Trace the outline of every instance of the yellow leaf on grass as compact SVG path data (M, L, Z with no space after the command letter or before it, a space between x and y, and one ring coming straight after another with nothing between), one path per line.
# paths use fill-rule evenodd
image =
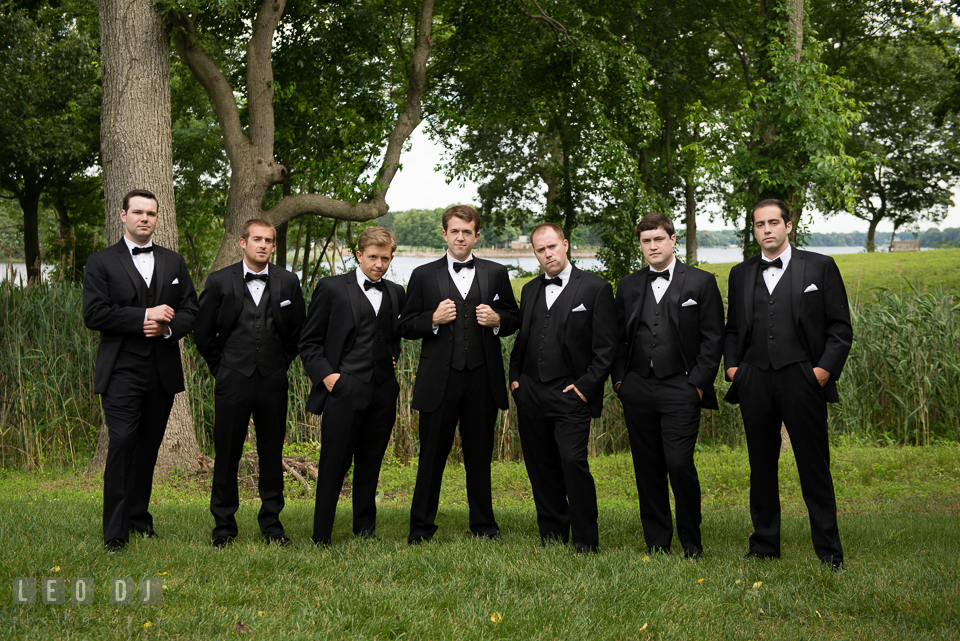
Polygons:
M644 623L642 627L639 630L639 632L645 632L648 626L648 623Z
M755 582L752 586L752 589L757 590L755 589L759 589L762 585L762 581L757 581L759 582Z
M497 623L503 622L502 621L502 617L500 613L496 612L492 614L490 618L492 622Z
M55 566L49 570L52 572L59 572L61 569L61 567L59 566Z

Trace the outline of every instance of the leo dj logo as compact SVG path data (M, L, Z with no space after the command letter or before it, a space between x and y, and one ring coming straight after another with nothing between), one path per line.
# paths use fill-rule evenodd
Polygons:
M40 603L47 605L58 605L66 603L84 605L94 603L95 594L93 578L87 577L77 577L67 580L62 577L44 577L39 581ZM149 577L141 578L137 590L131 577L110 578L108 585L109 595L109 603L116 605L124 605L133 604L135 600L141 604L162 604L162 577ZM14 605L30 605L36 602L38 588L36 579L32 577L15 577L12 584L13 600Z

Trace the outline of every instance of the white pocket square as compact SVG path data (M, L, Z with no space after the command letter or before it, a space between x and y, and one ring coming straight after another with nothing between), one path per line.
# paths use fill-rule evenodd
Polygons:
M688 299L688 300L682 303L681 307L685 307L699 305L696 301L692 299Z
M811 284L805 289L803 293L807 293L811 292L818 291L818 286L817 288L816 284Z
M179 284L179 280L180 279L176 278L172 281L171 285L174 285Z
M495 294L494 298L493 299L494 302L500 299L499 294Z
M573 312L579 312L588 311L582 303L576 307L571 311Z
M289 300L283 300L285 301L281 301L280 306L281 308L287 306L291 305L291 301Z

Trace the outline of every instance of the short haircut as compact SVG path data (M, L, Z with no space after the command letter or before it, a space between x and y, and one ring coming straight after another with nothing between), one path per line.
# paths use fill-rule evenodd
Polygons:
M127 211L129 207L129 202L132 197L140 197L150 199L157 203L159 210L159 202L156 196L151 192L145 189L134 189L129 192L123 197L122 204L122 210Z
M255 226L264 227L270 229L274 235L274 241L276 241L277 231L275 226L267 220L260 218L248 219L243 225L241 236L244 240L248 240L250 233L250 229Z
M565 236L561 227L555 223L546 222L537 225L530 231L530 238L532 243L534 236L541 231L550 230L554 231L557 235L560 241L565 240Z
M447 231L449 220L453 217L457 217L469 223L473 223L475 228L474 231L478 233L481 227L481 222L479 213L473 207L466 205L457 205L449 208L443 213L442 220L443 231Z
M362 254L367 246L385 246L389 245L391 248L391 254L395 252L397 247L397 237L393 232L383 227L371 227L364 230L360 235L357 242L357 248Z
M662 229L671 237L675 235L675 228L671 218L661 213L653 213L645 216L641 219L637 227L636 233L639 240L642 231L650 231Z
M764 199L755 204L751 211L751 223L754 223L754 213L760 208L770 206L775 206L779 208L781 212L781 214L784 224L790 222L791 218L790 210L787 204L778 199Z

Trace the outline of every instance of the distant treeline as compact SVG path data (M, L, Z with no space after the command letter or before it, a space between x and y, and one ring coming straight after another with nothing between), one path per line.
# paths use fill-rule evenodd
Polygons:
M942 230L932 227L921 233L898 233L896 240L911 240L920 238L922 247L955 246L960 244L960 228L953 227ZM856 247L866 247L866 232L837 232L833 233L809 233L805 245L813 247L843 246ZM740 232L733 230L699 230L697 234L699 247L718 247L735 246L739 244ZM878 233L876 242L879 248L889 245L890 239L888 234Z

